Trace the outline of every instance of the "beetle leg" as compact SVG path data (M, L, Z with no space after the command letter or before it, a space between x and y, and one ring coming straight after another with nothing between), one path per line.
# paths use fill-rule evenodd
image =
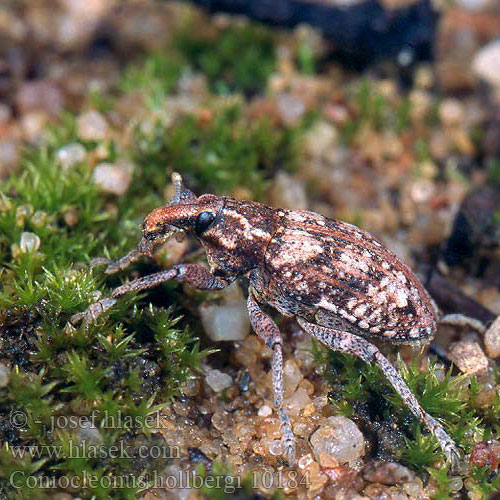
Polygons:
M114 306L118 299L109 298L105 298L98 301L92 304L88 307L86 311L76 314L71 317L71 322L76 323L84 319L86 326L96 321L99 316L109 309Z
M283 341L279 329L270 316L264 313L256 301L250 288L247 304L251 325L256 334L273 350L272 365L272 374L274 397L274 406L278 413L281 425L282 439L289 464L292 465L295 461L295 441L289 417L286 410L283 405L283 396L284 392L283 385Z
M115 289L112 293L110 298L106 298L90 305L84 313L79 313L72 316L71 321L74 322L84 319L86 326L95 321L99 316L114 305L117 301L116 299L129 293L140 291L152 288L166 281L175 280L186 284L200 290L215 290L222 289L228 285L228 282L214 276L203 266L195 264L180 264L172 267L168 270L156 273L134 280Z
M97 258L93 259L90 263L91 268L101 265L106 265L107 267L105 271L106 274L113 274L121 271L127 268L131 264L139 259L143 255L138 249L134 249L126 255L115 261L110 259L102 258Z
M364 339L350 333L324 327L310 323L301 318L297 318L299 325L307 332L334 351L352 354L367 362L375 361L379 366L393 387L414 415L421 420L435 437L449 462L456 468L461 454L451 438L437 420L425 412L401 376L383 354L373 345Z
M462 327L462 328L467 327L471 328L476 331L481 335L485 333L486 329L485 325L479 320L462 314L447 314L439 318L439 324L443 324L448 325Z

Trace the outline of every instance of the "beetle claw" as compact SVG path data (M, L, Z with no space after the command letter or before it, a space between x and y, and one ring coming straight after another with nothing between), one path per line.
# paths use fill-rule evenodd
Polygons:
M463 459L463 452L450 441L446 446L444 450L447 462L450 464L450 470L453 474L459 472L460 466Z

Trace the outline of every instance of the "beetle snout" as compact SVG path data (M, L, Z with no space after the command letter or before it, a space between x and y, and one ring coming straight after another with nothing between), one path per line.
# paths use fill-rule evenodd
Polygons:
M169 238L175 233L179 231L179 229L173 226L164 224L158 225L148 225L146 221L143 225L143 237L139 245L139 250L143 255L150 256L155 248Z

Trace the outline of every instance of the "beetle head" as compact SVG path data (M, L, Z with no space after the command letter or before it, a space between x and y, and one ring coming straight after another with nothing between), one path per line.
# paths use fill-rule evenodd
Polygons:
M206 228L214 221L218 210L221 205L221 198L209 194L198 197L183 186L181 176L177 173L172 173L172 179L175 189L174 196L168 205L154 209L145 219L143 225L143 236L138 249L145 255L150 256L155 247L165 241L174 234L182 235L189 231L198 231Z

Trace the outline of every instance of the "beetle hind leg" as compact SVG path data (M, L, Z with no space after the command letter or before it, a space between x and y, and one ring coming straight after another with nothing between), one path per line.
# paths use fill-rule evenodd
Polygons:
M297 318L299 325L307 332L334 351L346 353L356 356L367 362L376 362L393 387L414 415L423 422L436 439L452 467L456 467L461 456L461 452L439 422L433 417L424 411L415 397L401 376L378 348L366 340L348 332L328 328L310 323L301 318Z
M274 395L274 406L279 415L282 437L282 441L289 465L295 464L295 440L290 420L287 412L283 404L283 396L284 392L283 383L283 341L278 327L268 315L264 313L256 301L250 288L249 292L247 306L252 327L255 332L265 343L269 347L273 350L272 365L272 376Z

